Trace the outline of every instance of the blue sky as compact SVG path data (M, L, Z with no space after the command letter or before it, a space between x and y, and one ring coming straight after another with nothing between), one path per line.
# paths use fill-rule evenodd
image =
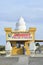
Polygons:
M23 16L25 20L27 28L28 29L30 27L36 27L37 29L36 33L36 37L34 38L39 39L43 39L43 0L0 0L0 43L1 45L5 45L6 44L6 40L4 28L7 27L12 27L10 28L15 29L15 27L16 21L17 23L21 15L22 16Z

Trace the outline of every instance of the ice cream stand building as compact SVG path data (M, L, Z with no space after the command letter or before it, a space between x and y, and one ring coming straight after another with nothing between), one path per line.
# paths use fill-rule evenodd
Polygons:
M13 30L10 28L6 28L4 29L6 33L6 47L7 45L8 44L10 44L11 48L10 53L12 56L17 55L24 55L22 54L30 55L30 52L29 45L33 43L32 42L36 41L35 40L35 36L36 28L32 27L30 27L27 31L26 27L26 24L23 17L20 17L19 21L16 23L16 28L17 29ZM9 42L10 43L8 43L8 42ZM8 48L8 50L9 50L9 49Z

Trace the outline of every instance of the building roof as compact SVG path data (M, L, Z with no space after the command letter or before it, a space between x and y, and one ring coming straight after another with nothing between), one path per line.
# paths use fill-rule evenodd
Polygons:
M35 40L35 42L43 42L43 40Z

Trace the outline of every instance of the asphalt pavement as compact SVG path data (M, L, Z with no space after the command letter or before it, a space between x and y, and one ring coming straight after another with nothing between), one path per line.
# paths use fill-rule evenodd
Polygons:
M10 57L0 56L0 65L43 65L43 57L35 57L25 56L21 55L23 56L16 56Z

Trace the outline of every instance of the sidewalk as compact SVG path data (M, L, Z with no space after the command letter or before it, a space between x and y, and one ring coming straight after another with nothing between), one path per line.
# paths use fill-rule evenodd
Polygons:
M30 57L43 57L43 54L31 54Z

